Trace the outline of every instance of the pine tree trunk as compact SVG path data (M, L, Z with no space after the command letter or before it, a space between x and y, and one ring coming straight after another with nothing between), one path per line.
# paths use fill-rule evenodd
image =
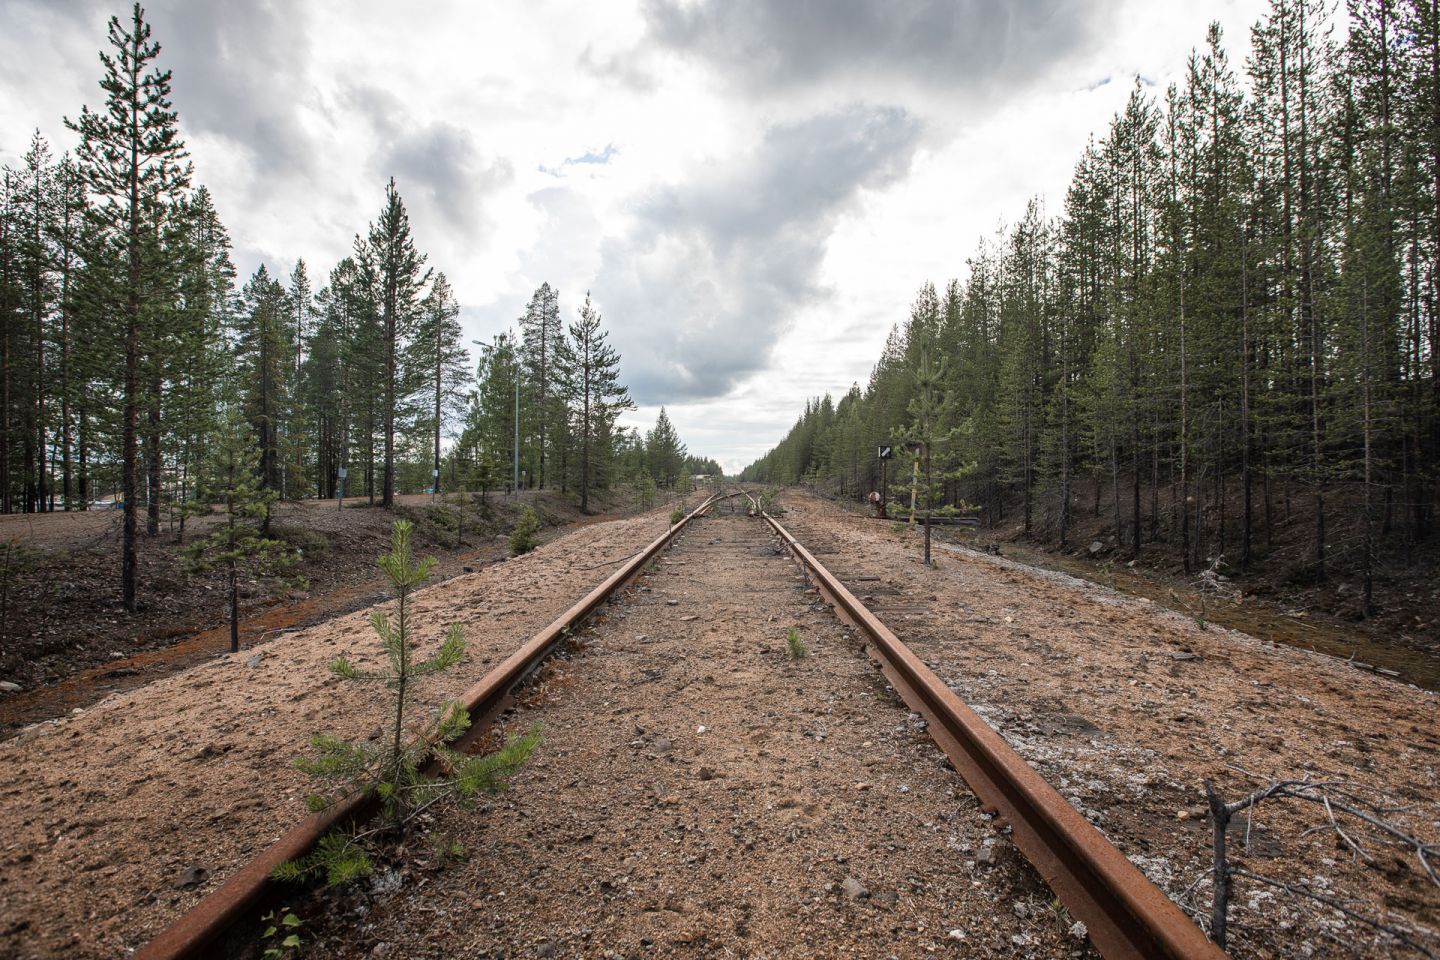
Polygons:
M47 509L48 491L48 476L46 450L46 406L45 343L42 300L39 288L40 280L37 276L33 293L34 321L36 344L36 366L35 373L37 446L36 453L37 481L36 512L43 512ZM36 234L34 241L37 249L41 249L40 229L42 216L38 208L35 213L35 226ZM37 182L35 186L38 206L40 193L40 186Z
M440 460L441 428L442 372L442 336L443 326L437 318L436 329L435 354L436 358L434 401L434 450L432 474L432 492L438 497Z
M8 303L0 301L3 312L0 316L0 513L10 514L13 510L9 464L11 409L10 308ZM8 275L0 274L0 296L10 288Z
M238 618L238 581L235 562L232 560L229 565L228 577L230 636L230 649L232 653L237 653L239 649Z
M147 504L147 536L158 537L160 530L160 516L162 496L162 465L161 442L160 397L161 385L157 359L157 371L152 379L150 400L148 406L148 486L149 494Z

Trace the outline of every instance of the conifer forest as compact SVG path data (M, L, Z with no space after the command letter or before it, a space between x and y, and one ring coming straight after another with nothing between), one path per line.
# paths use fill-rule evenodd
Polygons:
M1213 26L1186 64L1184 81L1154 92L1137 85L1124 109L1082 149L1058 210L1034 200L965 259L962 279L922 284L905 319L894 326L866 384L812 401L783 440L742 475L767 482L815 484L856 499L881 485L875 445L907 440L915 429L921 355L939 361L927 481L934 503L978 515L987 526L1014 519L1027 538L1068 547L1080 522L1095 517L1131 561L1160 551L1198 572L1219 556L1235 572L1278 557L1285 577L1308 584L1355 578L1359 610L1398 599L1375 596L1376 571L1433 564L1440 473L1440 16L1428 3L1353 0L1338 14L1328 3L1280 2L1239 43Z
M646 479L669 488L684 471L719 473L718 465L689 456L663 408L652 431L617 428L616 415L633 408L602 318L587 298L572 320L562 316L558 291L543 283L520 309L514 328L473 350L462 335L457 291L420 247L394 179L377 191L375 212L368 222L357 213L353 253L314 277L302 256L287 276L273 275L263 262L249 278L237 278L225 224L187 151L157 42L139 5L110 21L97 100L64 121L79 143L60 154L36 131L20 165L4 167L0 202L0 513L71 511L111 504L124 511L121 587L127 607L136 605L136 539L159 535L163 518L184 518L231 418L248 426L262 488L282 499L357 497L389 508L398 492L511 489L522 474L524 487L573 491L584 510L594 489Z

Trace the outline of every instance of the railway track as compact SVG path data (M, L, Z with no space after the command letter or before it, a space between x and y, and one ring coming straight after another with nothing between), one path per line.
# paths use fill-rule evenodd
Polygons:
M867 956L898 939L920 947L967 936L964 924L946 929L960 908L1002 942L1031 935L993 907L997 898L1026 896L1023 870L988 870L997 827L1014 841L1105 957L1223 957L1188 919L904 646L876 613L899 625L929 613L929 600L905 594L871 572L837 563L836 544L817 534L802 544L775 518L751 519L714 506L714 498L658 539L483 679L465 698L476 717L495 717L518 684L570 634L579 650L549 678L563 693L539 697L515 722L541 722L552 734L534 765L541 786L526 786L473 829L487 853L421 902L400 900L380 910L372 925L401 937L435 911L467 910L493 932L494 944L472 933L455 948L512 945L518 937L558 949L556 930L579 930L571 947L616 943L754 947L772 937L801 937L819 954ZM307 820L140 952L146 958L207 956L274 891L266 878L274 863L301 853L333 824L366 814L359 799L329 818ZM522 919L503 909L503 878L519 871L539 885ZM958 782L937 760L927 732L996 820L956 802ZM894 690L917 715L906 722L862 660L862 649L876 658ZM802 660L788 658L785 637L793 627L809 651ZM621 586L635 586L580 628ZM902 903L910 919L896 925L887 911ZM453 885L463 903L435 900Z

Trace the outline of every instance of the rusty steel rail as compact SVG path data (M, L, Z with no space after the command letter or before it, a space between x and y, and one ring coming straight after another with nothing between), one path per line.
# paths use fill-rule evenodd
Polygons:
M378 801L366 791L358 791L322 811L309 815L135 953L135 960L190 960L218 955L217 944L232 926L248 917L276 887L271 873L282 863L307 855L325 834L341 825L366 821L378 810ZM611 596L637 576L690 521L702 515L724 496L714 495L669 529L478 681L458 701L476 721L455 746L463 748L483 735L490 719L504 706L511 690L544 660L561 640Z
M1074 917L1084 923L1093 943L1108 960L1159 958L1221 960L1227 956L1154 884L1070 804L993 729L960 698L773 517L762 514L843 620L864 631L884 674L908 706L926 719L929 732L982 803L982 809L998 814L997 824L1011 827L1013 841Z

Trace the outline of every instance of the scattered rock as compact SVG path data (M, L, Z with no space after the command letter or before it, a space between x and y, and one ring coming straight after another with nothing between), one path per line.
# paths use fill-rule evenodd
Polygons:
M19 684L9 681L0 681L0 691L7 692L18 692L23 689Z
M179 889L185 889L201 885L208 879L209 875L208 869L197 865L193 865L184 870L175 885Z
M542 958L548 958L556 956L558 946L551 942L544 942L536 945L536 956Z
M680 622L691 622L699 619L698 615L687 615L680 618Z
M264 658L264 653L257 653L246 659L244 663L245 667L252 669L257 669Z
M1093 555L1102 552L1105 548L1104 544L1099 541L1094 541L1089 546L1088 550Z
M702 766L698 772L698 778L702 781L709 781L715 779L715 773L711 768Z
M667 606L678 606L680 602L676 599L669 599L665 601Z
M664 737L657 737L651 744L651 751L658 754L667 754L671 752L672 746L671 741Z
M858 879L853 877L847 877L842 884L842 889L846 896L852 899L869 899L870 893Z
M1202 660L1202 656L1192 652L1168 651L1164 654L1173 660L1183 662L1183 661Z

